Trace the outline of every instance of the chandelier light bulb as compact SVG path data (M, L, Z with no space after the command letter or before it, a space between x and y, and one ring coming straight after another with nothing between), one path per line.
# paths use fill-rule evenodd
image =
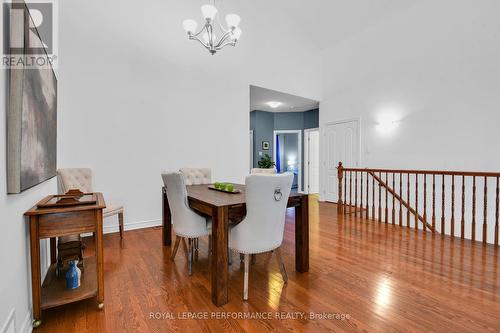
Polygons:
M197 22L191 19L187 19L183 21L183 26L185 30L188 34L194 34L197 28Z
M201 8L202 14L205 20L209 21L209 22L213 21L217 13L217 10L215 6L208 4L201 6Z
M235 28L232 33L232 40L236 41L239 40L240 37L242 33L242 30L239 28Z
M228 14L225 19L226 19L227 26L231 29L237 28L241 20L239 16L235 14Z

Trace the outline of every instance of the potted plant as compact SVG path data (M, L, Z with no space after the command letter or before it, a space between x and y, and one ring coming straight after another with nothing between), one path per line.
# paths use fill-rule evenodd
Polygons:
M274 168L275 164L275 163L267 153L262 157L261 158L259 162L258 160L258 164L259 168L267 169Z

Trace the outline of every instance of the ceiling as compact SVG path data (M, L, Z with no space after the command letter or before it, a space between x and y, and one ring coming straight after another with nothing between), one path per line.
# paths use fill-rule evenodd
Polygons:
M250 86L250 112L256 110L272 112L301 112L319 108L319 102L314 100L293 95L269 89L254 86ZM272 108L265 103L273 101L283 103L276 108Z

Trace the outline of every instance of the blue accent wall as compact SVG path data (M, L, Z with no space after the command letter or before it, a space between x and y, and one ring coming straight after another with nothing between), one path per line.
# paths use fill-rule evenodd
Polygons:
M259 151L262 151L263 155L267 153L272 157L273 155L273 139L274 121L274 117L273 113L260 111L254 111L250 113L250 129L253 130L254 140L254 159L253 163L254 167L258 167L258 161L260 160ZM269 141L269 150L262 150L262 141Z
M274 113L274 130L291 130L304 129L304 112L281 112L279 113Z
M250 130L254 130L254 159L253 163L254 167L258 167L258 162L260 159L259 152L262 152L262 156L267 153L273 158L273 144L274 140L273 135L273 130L302 130L302 139L304 136L304 129L317 128L319 127L319 109L315 109L303 112L272 112L258 111L258 110L250 112ZM262 141L269 141L269 150L262 150ZM302 157L302 169L304 169L303 157ZM303 142L302 143L302 155L304 151ZM302 184L304 184L303 177L303 171L302 174Z
M314 109L316 110L312 110L304 112L304 129L319 128L319 109Z

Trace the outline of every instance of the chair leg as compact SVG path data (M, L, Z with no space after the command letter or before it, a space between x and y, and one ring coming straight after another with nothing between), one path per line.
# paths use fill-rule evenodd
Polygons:
M186 254L187 256L188 252L188 248L186 244L186 240L183 236L182 238L182 243L184 251Z
M228 265L232 265L232 250L228 248Z
M193 255L193 246L194 240L190 238L189 240L188 238L188 273L191 277L192 273Z
M180 243L182 237L178 236L176 236L174 247L171 255L171 260L174 260L179 247Z
M194 249L197 253L199 249L199 238L195 238L194 241Z
M256 261L256 254L252 254L251 257L251 261L252 265L255 265Z
M243 296L243 300L248 300L248 286L249 272L250 260L250 256L249 254L245 254L244 257L244 285Z
M240 253L240 263L243 263L244 261L244 254L242 253Z
M122 239L123 237L123 228L124 230L123 223L123 213L119 213L118 215L119 225L120 238Z
M276 248L273 252L277 255L276 256L280 270L282 276L285 284L288 282L288 277L284 263L282 259L281 253L281 249L280 248Z

